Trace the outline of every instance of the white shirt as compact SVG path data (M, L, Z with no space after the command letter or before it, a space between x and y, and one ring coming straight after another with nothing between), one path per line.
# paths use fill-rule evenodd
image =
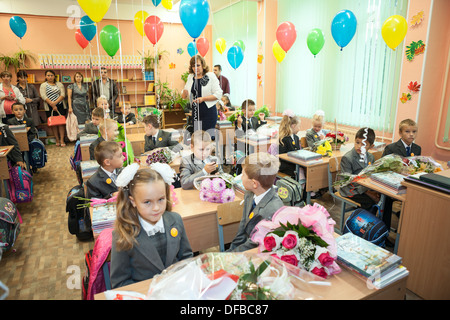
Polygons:
M139 215L138 217L141 225L144 230L147 234L148 236L152 236L158 232L165 233L164 225L162 217L161 217L155 225L153 225L145 220Z
M401 141L403 144L406 150L406 146L407 148L408 146L401 138ZM410 146L409 144L410 149L412 146L412 142Z
M254 199L256 205L258 205L258 204L271 189L270 187L268 190L267 190L263 193L257 196L255 195L253 199Z
M111 172L107 170L102 167L101 167L104 172L108 175L108 177L112 179L114 184L117 177L117 173L115 168L113 171L114 172ZM112 176L114 173L115 175L116 173L116 178L111 178L113 177Z

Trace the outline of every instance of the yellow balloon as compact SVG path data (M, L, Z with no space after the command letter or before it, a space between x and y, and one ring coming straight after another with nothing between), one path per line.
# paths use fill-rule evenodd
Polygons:
M107 12L111 4L111 0L77 0L79 5L92 21L96 22L100 22L103 18L104 16Z
M142 37L144 34L144 25L145 21L149 15L146 11L142 11L142 10L136 13L134 17L134 24L136 29Z
M279 41L275 41L272 48L273 52L274 55L278 62L280 63L285 59L286 53L281 47L278 42Z
M399 15L395 15L388 18L384 23L381 30L382 36L384 40L389 47L394 50L399 46L404 39L406 35L408 27L407 22L405 18Z
M173 4L172 0L162 0L162 3L163 7L169 10L171 10L173 6Z
M221 54L225 51L226 47L226 43L225 39L221 38L218 38L215 43L216 48L219 53Z

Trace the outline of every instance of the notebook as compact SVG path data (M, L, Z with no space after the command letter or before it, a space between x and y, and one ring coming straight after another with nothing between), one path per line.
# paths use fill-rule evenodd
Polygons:
M448 189L450 189L450 178L440 175L432 173L427 174L421 175L419 179L422 181Z

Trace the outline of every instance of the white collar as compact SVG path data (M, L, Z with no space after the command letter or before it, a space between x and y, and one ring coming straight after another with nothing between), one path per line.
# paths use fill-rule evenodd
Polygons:
M164 223L162 217L161 217L155 225L153 225L150 223L146 221L139 215L138 217L141 225L144 230L147 234L148 236L152 236L158 232L165 233Z
M151 136L157 138L159 133L159 129L157 129L155 135L153 135Z
M263 193L257 196L254 196L254 200L256 205L258 205L258 204L271 189L270 187L268 190L267 190Z
M406 146L407 148L408 146L403 140L404 139L400 139L403 144L406 150ZM409 147L412 147L413 142L412 144L411 142L411 146L410 144Z
M101 166L102 170L108 175L108 177L112 178L111 177L113 173L117 174L116 170L118 169L114 169L113 172L109 172L109 171L102 167Z

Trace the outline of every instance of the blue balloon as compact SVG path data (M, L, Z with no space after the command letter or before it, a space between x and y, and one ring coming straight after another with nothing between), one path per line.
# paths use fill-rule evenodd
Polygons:
M244 57L243 49L237 46L233 46L228 50L227 57L229 64L230 62L231 67L235 69L235 70L242 64Z
M179 13L181 21L184 27L187 31L190 36L195 39L199 37L203 31L207 24L209 19L210 13L210 8L209 4L207 0L181 0L179 9Z
M187 47L187 50L190 56L192 57L196 55L197 53L198 55L198 50L195 43L194 42L190 42Z
M97 27L95 23L86 15L81 18L80 23L80 30L83 35L86 39L86 40L91 41L95 36L97 32Z
M27 26L25 20L19 16L14 16L10 19L9 24L11 29L15 34L17 36L20 38L22 38L25 34L27 30Z
M160 4L162 0L152 0L152 2L156 7Z
M331 25L331 29L332 35L338 46L341 47L341 50L348 45L353 38L356 32L357 24L357 20L355 16L350 10L344 10L337 13L333 20Z

